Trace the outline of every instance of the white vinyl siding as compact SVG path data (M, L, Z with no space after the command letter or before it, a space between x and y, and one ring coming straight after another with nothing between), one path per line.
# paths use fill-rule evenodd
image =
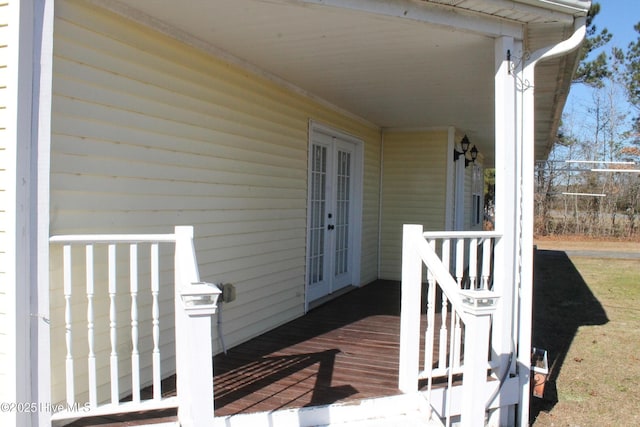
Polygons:
M380 129L355 120L184 44L84 2L56 1L51 172L51 234L84 233L167 233L176 225L193 225L202 280L236 284L237 300L223 306L223 328L226 347L233 346L303 314L304 306L308 127L310 118L340 129L364 141L363 231L361 277L363 284L376 279L380 148ZM52 271L52 286L59 295L52 295L52 319L61 322L61 295ZM62 367L64 347L51 349L55 358L54 373ZM161 319L164 337L174 334L165 319ZM60 396L60 378L53 378L56 398ZM171 289L163 294L164 305L171 304ZM87 314L77 308L80 325ZM220 349L214 327L214 351ZM64 340L52 337L52 342L63 346Z
M425 132L384 132L382 199L381 254L380 277L384 279L399 280L401 273L401 260L402 230L403 224L423 224L426 230L443 230L445 226L446 165L447 157L447 130Z

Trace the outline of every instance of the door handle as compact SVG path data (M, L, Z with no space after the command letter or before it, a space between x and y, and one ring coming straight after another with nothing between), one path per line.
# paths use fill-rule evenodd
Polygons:
M330 224L327 226L328 230L332 230L336 227L334 225Z

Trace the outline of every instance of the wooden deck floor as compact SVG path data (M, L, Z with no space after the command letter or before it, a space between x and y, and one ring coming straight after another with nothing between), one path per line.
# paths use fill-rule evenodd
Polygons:
M356 289L310 311L306 315L229 350L227 354L220 354L214 357L215 416L322 405L366 398L397 395L400 321L400 285L396 282L379 280L361 288ZM176 421L175 410L162 413L123 414L105 417L94 417L76 421L72 426L108 426L137 425L150 421ZM163 396L175 395L175 376L163 380ZM142 398L151 398L151 387L142 391Z
M306 315L243 344L215 357L214 366L215 415L223 415L289 408L322 405L364 398L395 395L400 393L397 388L398 370L400 288L398 282L376 281L312 310Z

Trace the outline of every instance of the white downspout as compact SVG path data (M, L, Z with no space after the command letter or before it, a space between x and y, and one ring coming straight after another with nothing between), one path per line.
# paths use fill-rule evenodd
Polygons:
M557 44L540 49L531 54L523 70L523 82L528 83L522 94L522 106L521 147L519 159L521 163L520 187L521 191L520 206L520 242L519 253L521 262L520 275L520 309L518 335L518 360L521 391L520 408L520 426L525 427L529 425L529 408L530 392L529 388L531 357L532 305L533 283L533 203L534 181L534 89L534 77L535 67L538 62L564 55L578 48L584 39L586 32L586 17L575 18L574 25L574 33L570 38Z

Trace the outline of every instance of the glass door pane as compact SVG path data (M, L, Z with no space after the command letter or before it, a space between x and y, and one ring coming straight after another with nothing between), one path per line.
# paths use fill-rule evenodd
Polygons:
M311 217L309 235L310 242L309 265L309 274L308 281L310 285L315 284L324 280L325 252L325 224L327 172L327 146L315 145L312 146L312 152L310 194L310 215Z
M337 150L336 185L336 203L335 236L334 273L336 277L347 272L349 267L348 263L349 245L350 209L351 185L351 153L346 151Z

